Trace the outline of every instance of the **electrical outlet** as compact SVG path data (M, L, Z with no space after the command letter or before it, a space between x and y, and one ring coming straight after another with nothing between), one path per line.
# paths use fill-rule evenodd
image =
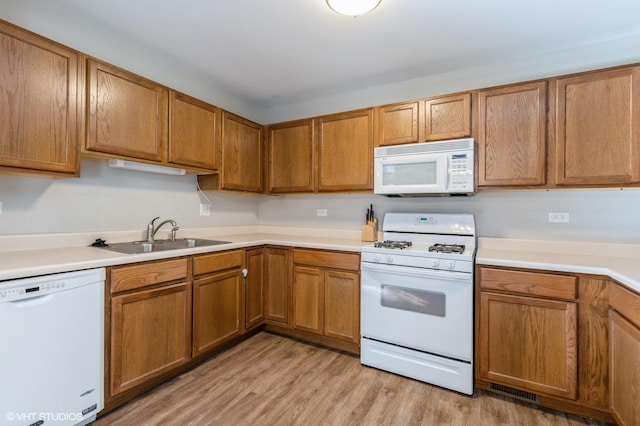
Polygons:
M317 209L317 216L320 217L326 217L328 213L327 209Z
M570 216L568 212L550 212L548 215L548 219L549 223L569 223L570 221Z
M210 204L200 204L200 216L210 216L211 212L210 207L211 207Z

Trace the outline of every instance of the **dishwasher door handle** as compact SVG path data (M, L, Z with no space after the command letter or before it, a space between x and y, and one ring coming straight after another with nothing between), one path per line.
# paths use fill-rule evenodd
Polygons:
M47 303L53 299L54 294L47 294L43 295L36 295L26 298L14 300L7 302L19 308L25 308L29 307L38 306Z

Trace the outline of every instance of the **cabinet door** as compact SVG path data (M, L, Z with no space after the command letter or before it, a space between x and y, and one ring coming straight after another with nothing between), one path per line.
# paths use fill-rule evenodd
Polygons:
M478 152L478 174L479 186L532 186L545 184L546 156L546 82L539 82L492 89L478 92L478 132L477 136Z
M414 101L405 103L382 106L376 110L377 118L377 130L375 140L375 146L382 146L420 142L419 127L419 107L420 101Z
M240 270L236 270L212 275L194 281L194 290L193 304L194 308L193 327L193 356L199 355L241 333L241 324L243 299L242 288L242 274Z
M610 313L610 409L619 425L637 425L640 418L640 406L638 402L640 398L640 330L612 309Z
M555 180L558 185L612 185L636 183L640 182L640 90L640 67L635 66L562 78L555 80L555 125L554 134Z
M334 191L367 190L373 188L373 109L368 109L321 117L317 119L318 179L318 191Z
M425 137L427 141L461 138L471 136L471 93L464 93L464 94L428 99L425 102L425 118L426 132Z
M171 90L170 94L169 113L170 118L169 125L169 141L168 162L180 165L216 170L219 166L221 152L220 143L220 123L221 111L216 107Z
M479 336L479 362L480 376L488 381L518 388L533 392L572 399L576 399L577 379L577 312L575 303L482 292L481 296Z
M265 321L279 325L290 325L290 272L292 268L290 250L286 249L272 248L266 248L266 272L265 295Z
M110 396L116 395L187 362L190 358L191 326L191 286L185 282L169 286L139 291L113 297L111 303L111 344L110 367Z
M359 343L360 336L359 331L360 303L360 282L358 273L348 272L343 272L332 270L326 270L324 277L324 333L326 336L354 343Z
M262 323L264 316L264 289L265 267L265 250L261 248L246 251L246 263L247 275L245 279L245 320L244 325L247 330Z
M258 192L262 192L262 126L227 112L222 113L222 188L227 189Z
M318 268L294 266L293 296L293 327L300 330L318 334L323 334L324 292L323 270Z
M168 113L168 91L156 83L112 66L92 60L88 60L88 122L86 151L109 154L159 162L166 160L167 121Z
M303 192L312 192L314 188L314 124L312 118L293 122L277 124L269 127L268 132L268 169L267 173L268 185L268 191L272 193Z
M79 104L79 62L78 53L74 51L6 23L0 23L0 111L0 167L5 170L42 171L55 175L76 175L78 171L77 157L78 137L81 124L81 108Z

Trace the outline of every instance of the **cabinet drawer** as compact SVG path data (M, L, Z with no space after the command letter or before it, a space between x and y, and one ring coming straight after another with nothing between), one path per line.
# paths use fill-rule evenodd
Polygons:
M315 250L295 249L294 252L294 263L315 266L351 270L358 271L360 268L360 255L357 253L347 253Z
M228 269L241 267L243 263L243 250L235 250L233 251L229 251L196 256L193 260L193 271L194 275L200 275Z
M516 294L531 296L536 296L561 299L575 300L577 296L577 278L573 276L558 275L543 273L499 269L480 267L480 287L484 290L496 290Z
M640 327L640 295L615 282L611 282L609 288L609 305L634 324L635 326Z
M112 293L120 292L144 287L166 282L181 280L187 278L187 258L182 258L173 260L146 263L132 266L124 266L112 268L110 283Z

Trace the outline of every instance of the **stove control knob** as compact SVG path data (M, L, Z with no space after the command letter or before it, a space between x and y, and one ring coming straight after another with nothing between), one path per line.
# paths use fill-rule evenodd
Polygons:
M449 261L447 264L447 268L451 270L454 269L455 265L455 262L453 261Z
M393 263L393 256L389 255L386 258L386 262L389 264Z
M381 262L381 256L376 254L375 256L374 254L374 262L379 263Z
M440 261L438 259L434 259L432 262L432 266L435 268L438 268L439 266Z

